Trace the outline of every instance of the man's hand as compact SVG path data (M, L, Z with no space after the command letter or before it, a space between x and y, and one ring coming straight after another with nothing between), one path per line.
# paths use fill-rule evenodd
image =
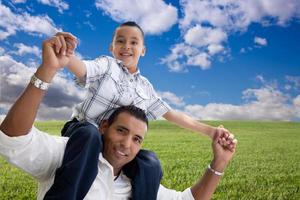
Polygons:
M72 56L77 45L77 40L75 36L74 37L71 33L61 32L60 32L56 34L56 35L49 39L44 41L42 47L43 52L42 55L42 66L44 67L51 68L56 71L65 66L67 66L70 60L70 56Z

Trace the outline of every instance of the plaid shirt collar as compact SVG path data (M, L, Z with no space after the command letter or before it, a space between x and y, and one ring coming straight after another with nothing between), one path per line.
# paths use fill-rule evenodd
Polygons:
M128 74L130 74L134 76L136 79L138 75L139 76L140 75L140 71L138 67L137 70L135 73L131 74L125 66L124 66L122 61L117 59L115 59L117 63L122 69L122 70Z

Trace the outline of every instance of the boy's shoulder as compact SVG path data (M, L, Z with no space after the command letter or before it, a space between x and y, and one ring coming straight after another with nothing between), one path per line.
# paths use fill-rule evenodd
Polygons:
M140 74L139 75L140 79L143 84L148 86L153 87L151 83L148 79L149 78L147 78L144 76Z

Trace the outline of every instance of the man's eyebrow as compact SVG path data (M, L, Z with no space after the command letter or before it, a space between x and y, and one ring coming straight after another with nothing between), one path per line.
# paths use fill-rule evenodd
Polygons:
M119 128L123 130L130 131L128 128L122 125L118 125L117 128Z

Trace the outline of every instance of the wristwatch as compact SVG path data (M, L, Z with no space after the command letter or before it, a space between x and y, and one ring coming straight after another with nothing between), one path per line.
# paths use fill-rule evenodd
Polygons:
M36 77L34 73L31 78L30 83L34 85L35 87L40 89L43 90L47 90L49 87L50 83L45 82Z

